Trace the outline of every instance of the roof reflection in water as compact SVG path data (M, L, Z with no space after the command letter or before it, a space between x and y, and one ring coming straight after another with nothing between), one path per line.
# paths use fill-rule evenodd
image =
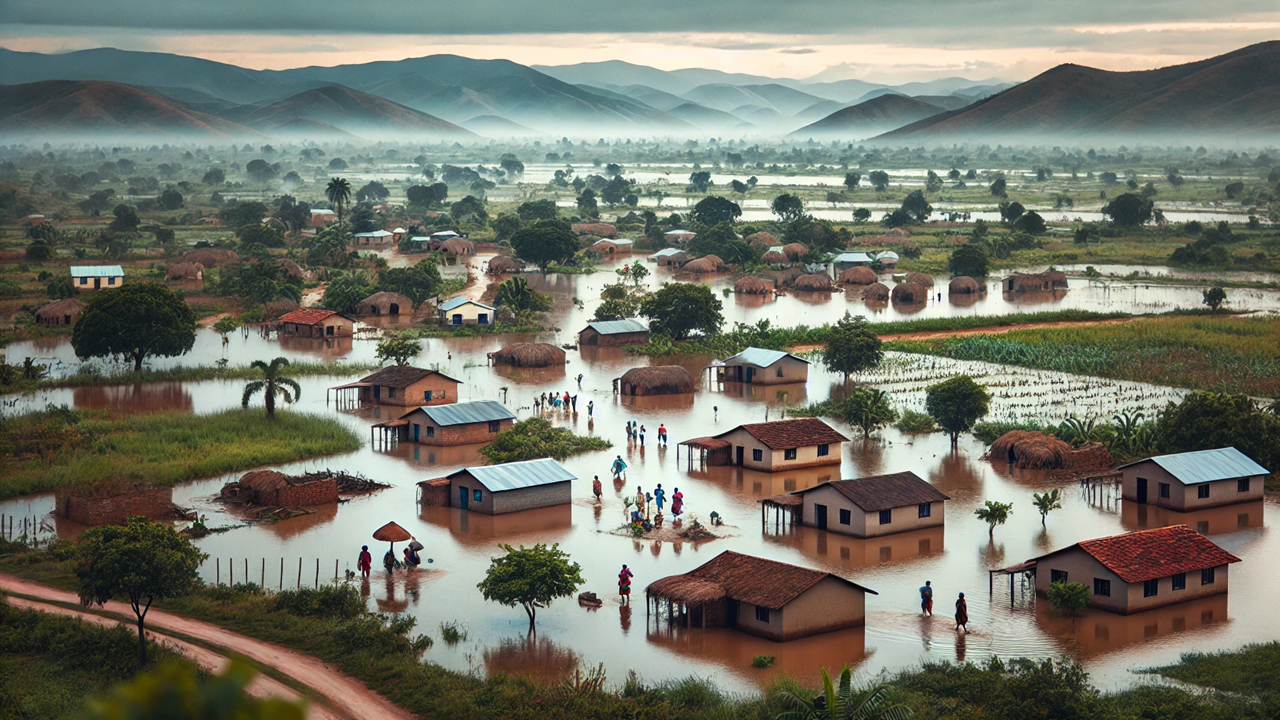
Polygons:
M1071 652L1081 658L1088 658L1112 652L1132 645L1160 640L1178 643L1189 648L1193 646L1195 631L1228 621L1228 594L1220 594L1128 615L1122 615L1090 608L1075 618L1053 610L1047 602L1037 602L1035 608L1036 624L1061 644L1064 651Z
M672 626L664 622L659 625L651 618L647 636L650 643L677 654L717 665L747 681L765 686L785 668L788 675L799 678L816 678L824 667L837 672L845 665L855 668L870 655L865 649L866 627L852 628L785 642L776 642L727 628L686 628ZM751 667L752 658L758 655L773 655L777 660L772 668L762 670ZM642 624L646 621L641 607L636 609L636 620Z

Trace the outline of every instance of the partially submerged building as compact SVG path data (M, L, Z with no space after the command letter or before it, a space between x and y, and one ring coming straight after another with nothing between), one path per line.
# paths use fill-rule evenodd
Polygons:
M492 515L570 503L572 498L571 483L577 478L553 458L465 468L447 476L450 488L450 504L461 509Z
M809 365L809 361L787 352L751 347L723 361L722 381L767 385L776 384L801 383L806 382Z
M73 324L83 312L85 304L73 298L65 298L41 307L35 313L36 321L41 325L48 327L68 326Z
M403 365L396 365L381 369L355 382L333 388L340 391L354 389L359 391L360 400L364 402L411 407L416 406L431 406L452 403L457 400L459 381L436 370Z
M1118 468L1122 476L1122 496L1124 500L1141 504L1158 506L1184 512L1237 503L1261 500L1264 495L1264 484L1269 471L1233 447L1220 448L1153 457L1123 465Z
M258 470L247 473L238 480L223 487L220 494L224 500L261 506L282 508L299 507L336 503L339 498L337 477L333 475L311 476L292 476L273 470Z
M448 446L487 443L493 441L498 433L511 427L515 421L516 415L500 403L490 400L481 400L434 406L419 407L403 415L400 420L406 421L401 439L427 445Z
M689 260L690 256L685 252L677 248L672 248L668 247L658 251L648 258L660 266L678 267Z
M467 298L457 297L444 302L438 307L439 319L440 324L457 326L468 325L488 325L493 324L497 310L492 306Z
M1001 280L1002 292L1009 293L1032 292L1046 292L1068 287L1066 275L1058 270L1041 273L1016 273Z
M354 248L381 248L394 244L395 236L392 232L380 229L375 231L358 233L354 234L351 244Z
M670 622L699 627L726 627L779 642L865 625L865 595L874 591L834 574L730 551L726 551L691 571L659 579L645 588L649 613L662 614L664 609Z
M775 472L799 468L841 463L841 444L849 439L818 418L799 418L742 425L714 437L731 445L730 464L766 472Z
M808 526L863 538L873 537L944 525L944 502L951 499L911 471L854 479L834 480L792 494L803 499L801 523Z
M832 261L834 270L838 274L844 270L854 267L863 267L871 265L875 260L873 256L866 252L858 251L848 251L837 255Z
M411 299L403 294L385 291L380 291L369 296L359 302L356 307L356 315L384 315L397 316L402 313L411 314L413 309L413 303Z
M579 345L616 346L647 343L651 332L645 324L635 319L622 319L609 321L597 321L589 322L586 328L580 331L578 337Z
M299 308L281 316L278 321L280 332L284 335L318 338L349 337L354 333L354 319L338 312L316 308Z
M1045 595L1053 582L1082 583L1091 590L1090 604L1101 609L1126 614L1228 592L1228 567L1241 560L1183 524L1166 527L1083 541L1028 561L1035 573L1036 594Z

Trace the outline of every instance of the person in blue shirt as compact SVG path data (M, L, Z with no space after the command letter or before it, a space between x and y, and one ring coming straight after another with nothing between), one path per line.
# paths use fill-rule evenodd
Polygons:
M926 581L925 585L919 588L921 603L922 613L926 613L931 616L933 615L933 591L931 587L931 581Z

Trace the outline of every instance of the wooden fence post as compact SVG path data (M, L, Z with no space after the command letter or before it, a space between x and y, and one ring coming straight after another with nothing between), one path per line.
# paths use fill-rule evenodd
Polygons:
M282 590L283 586L283 567L284 561L282 556L280 563L280 574L279 589Z
M303 560L300 556L299 561L297 581L296 587L300 589L300 584L303 562Z
M220 558L215 558L215 586L220 585Z
M229 570L229 586L234 586L234 566L233 559L229 559L229 564L228 562Z
M262 560L262 564L260 582L260 589L265 590L265 556Z
M320 562L319 558L316 559L315 580L315 586L318 590L318 584L320 568Z
M338 574L339 570L339 560L335 558L335 573L334 577L335 581L337 581L339 576Z

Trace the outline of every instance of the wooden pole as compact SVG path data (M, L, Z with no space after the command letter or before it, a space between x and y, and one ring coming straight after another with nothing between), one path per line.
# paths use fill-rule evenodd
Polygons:
M247 556L244 560L244 581L249 584L248 558L247 560Z
M283 567L284 561L282 556L280 563L280 574L279 589L283 590L282 589L283 585Z
M339 574L338 576L339 568L339 561L336 557L335 560L335 573L334 577L335 581L338 580Z
M320 568L320 562L319 558L316 559L315 582L315 586L318 590L318 583Z
M234 568L233 559L229 559L228 565L229 567L229 585L234 587Z
M220 558L215 558L215 586L220 585Z
M300 557L299 559L298 572L296 587L300 588L301 575L302 573L303 559Z
M262 560L261 574L259 588L265 590L265 556Z

